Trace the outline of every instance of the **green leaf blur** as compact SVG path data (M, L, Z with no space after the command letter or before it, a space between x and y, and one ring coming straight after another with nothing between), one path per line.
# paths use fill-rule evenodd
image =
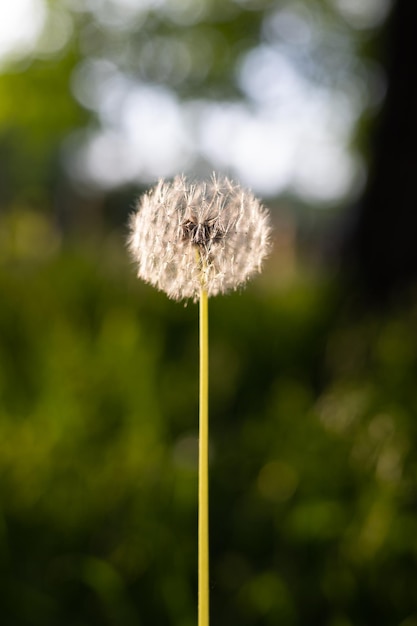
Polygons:
M68 247L46 258L3 258L0 276L0 391L1 599L3 620L14 625L194 624L196 611L197 417L197 306L180 306L136 280L115 241L85 250ZM215 624L361 625L401 623L415 608L414 590L410 583L415 572L415 423L417 359L409 340L415 336L415 312L345 321L334 288L322 281L299 278L283 287L255 283L242 293L211 300L211 549L212 619ZM32 227L40 231L42 224L33 218Z

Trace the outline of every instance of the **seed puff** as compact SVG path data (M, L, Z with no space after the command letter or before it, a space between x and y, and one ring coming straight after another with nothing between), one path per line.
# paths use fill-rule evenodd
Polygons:
M171 298L178 300L189 298L197 301L202 286L212 296L235 289L255 273L260 271L262 262L270 248L270 229L268 212L253 195L225 177L218 177L214 174L209 182L189 183L184 176L176 176L172 182L161 181L139 200L137 210L132 216L130 224L129 249L138 267L138 276L166 293Z

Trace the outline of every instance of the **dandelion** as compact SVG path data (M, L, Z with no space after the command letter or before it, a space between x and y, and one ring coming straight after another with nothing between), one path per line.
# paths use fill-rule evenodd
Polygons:
M130 251L138 266L138 276L166 293L170 297L177 300L189 298L197 301L202 285L209 297L232 290L245 283L248 278L261 270L262 262L268 252L270 231L268 214L255 197L226 178L218 178L214 174L209 182L197 183L188 183L184 176L178 176L171 183L161 182L140 200L138 210L132 217L129 244Z
M270 248L270 229L268 212L253 195L228 179L213 175L209 182L189 183L184 176L177 176L170 184L162 181L140 200L137 212L132 215L130 227L129 249L138 267L138 276L155 287L166 292L169 297L178 300L190 298L200 301L200 358L199 413L198 556L198 626L209 626L209 552L208 495L208 297L236 289L262 268L262 263Z

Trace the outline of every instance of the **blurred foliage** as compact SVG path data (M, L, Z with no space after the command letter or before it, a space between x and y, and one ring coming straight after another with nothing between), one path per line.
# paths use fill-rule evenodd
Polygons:
M135 280L117 236L87 248L38 245L43 254L36 257L29 242L55 239L42 215L24 215L1 225L14 235L2 247L0 329L0 592L3 622L19 626L131 624L195 624L196 616L198 315L196 305L183 307ZM263 278L241 293L211 300L211 595L213 623L251 625L393 626L414 624L417 616L414 584L417 544L416 497L416 307L387 314L347 315L333 284L301 276L279 287Z

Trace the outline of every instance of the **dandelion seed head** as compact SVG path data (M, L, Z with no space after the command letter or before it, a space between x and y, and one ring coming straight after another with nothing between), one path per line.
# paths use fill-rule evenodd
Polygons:
M270 247L270 229L268 212L252 194L226 178L213 175L210 181L197 183L188 182L184 176L178 176L170 182L161 181L139 200L137 209L131 218L128 246L133 258L137 264L139 277L163 291L170 297L177 300L191 298L197 301L202 285L210 296L236 289L261 269L262 263Z

